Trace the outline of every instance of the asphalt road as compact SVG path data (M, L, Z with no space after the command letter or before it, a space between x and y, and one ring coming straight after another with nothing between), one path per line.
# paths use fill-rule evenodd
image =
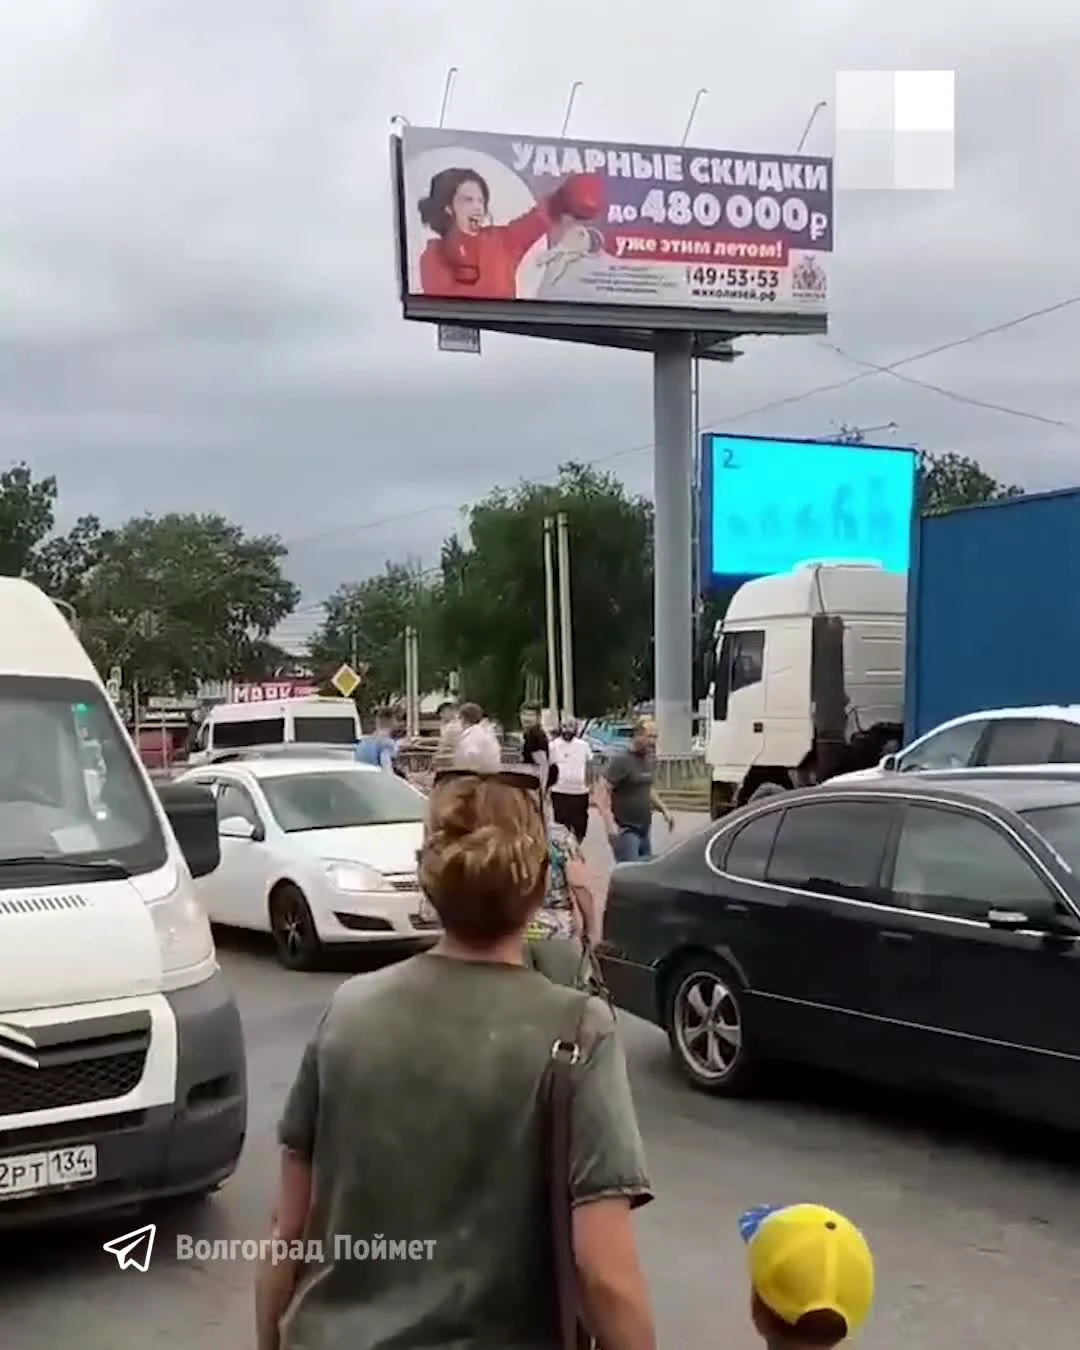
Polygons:
M971 1350L1074 1350L1080 1297L1080 1143L839 1082L786 1080L768 1101L718 1102L688 1091L670 1072L663 1034L631 1018L623 1018L623 1032L658 1200L640 1217L643 1246L661 1328L661 1344L687 1350L752 1346L736 1218L750 1204L814 1199L842 1208L866 1228L879 1258L879 1310L862 1343L870 1350ZM273 1135L277 1112L303 1045L332 989L357 963L312 976L286 975L260 943L225 940L221 959L242 1007L250 1054L252 1113L249 1141L237 1176L207 1206L158 1217L162 1220L149 1273L121 1272L100 1247L112 1230L0 1242L0 1342L17 1350L71 1345L86 1350L146 1350L198 1346L199 1350L243 1350L251 1345L251 1267L242 1261L202 1264L175 1260L176 1234L247 1239L265 1235L275 1171ZM592 851L599 872L604 870L602 845Z

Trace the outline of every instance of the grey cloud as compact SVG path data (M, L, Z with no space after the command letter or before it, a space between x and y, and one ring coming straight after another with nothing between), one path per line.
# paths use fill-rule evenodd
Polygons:
M102 0L82 5L38 0L0 10L0 287L0 433L9 452L60 478L65 519L91 509L112 520L143 510L214 508L295 541L290 567L310 600L405 553L433 562L462 505L499 483L550 474L562 459L601 458L636 491L650 488L651 393L646 359L487 337L482 359L437 354L432 329L402 323L394 287L386 150L390 114L434 121L447 66L461 65L450 122L542 134L557 131L570 81L584 78L572 130L610 139L678 139L695 88L714 85L698 116L695 143L789 149L838 68L958 68L957 190L951 194L846 194L839 207L831 340L857 357L884 364L1080 290L1071 228L1077 193L1068 171L1078 128L1070 56L1080 38L1080 17L1062 2L890 6L835 0L794 8L777 0L737 15L670 0L662 27L634 0L615 42L607 9L533 3L375 6L360 0ZM904 439L979 456L994 472L1039 487L1073 475L1071 434L961 404L883 375L746 418L749 409L856 374L858 369L810 338L747 342L744 360L706 375L702 404L710 422L756 433L827 435L840 421L871 426L895 420ZM905 369L961 393L1069 420L1078 417L1072 361L1080 307ZM821 153L830 141L825 117L807 147Z

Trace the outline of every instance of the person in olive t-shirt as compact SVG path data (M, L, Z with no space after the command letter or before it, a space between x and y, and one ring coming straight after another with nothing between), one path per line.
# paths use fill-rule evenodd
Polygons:
M582 1052L573 1072L569 1172L574 1257L583 1311L604 1350L655 1350L655 1332L634 1239L631 1210L652 1198L622 1050L608 1006L523 967L524 933L544 894L548 853L535 776L520 771L486 775L458 772L444 777L432 794L427 840L420 856L420 884L444 921L445 936L432 952L341 984L304 1055L280 1122L281 1179L273 1232L278 1244L305 1241L306 1265L267 1261L260 1272L256 1303L260 1350L377 1350L408 1345L476 1350L557 1350L560 1345L547 1168L549 1139L539 1102L554 1042L575 1033Z
M617 755L610 761L598 786L597 805L606 827L616 863L649 859L652 855L652 818L654 810L663 816L670 831L674 826L673 816L654 790L655 725L650 719L643 719L635 725L633 739L628 750Z

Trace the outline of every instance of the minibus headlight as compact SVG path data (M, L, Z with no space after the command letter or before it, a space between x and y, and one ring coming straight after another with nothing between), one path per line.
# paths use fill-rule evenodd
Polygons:
M216 963L214 943L209 923L204 910L188 886L181 884L169 895L148 905L158 940L163 974L167 987L173 988L199 982L213 972Z

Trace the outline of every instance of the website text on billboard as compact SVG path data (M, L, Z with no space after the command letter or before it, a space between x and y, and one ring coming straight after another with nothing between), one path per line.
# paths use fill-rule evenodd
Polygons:
M580 141L547 141L507 135L407 127L402 136L402 192L409 295L493 302L522 301L824 314L827 307L826 258L833 246L833 168L830 159Z

